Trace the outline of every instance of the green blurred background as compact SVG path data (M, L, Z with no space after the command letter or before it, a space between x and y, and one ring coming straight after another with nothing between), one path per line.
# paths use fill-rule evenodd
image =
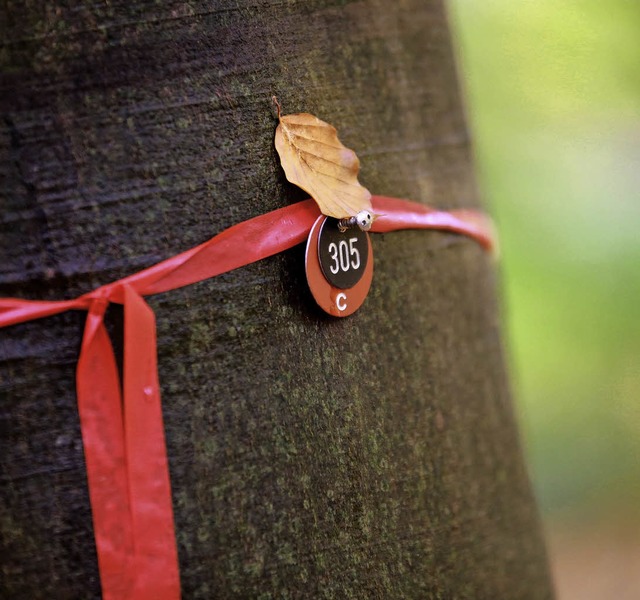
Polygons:
M448 0L459 56L459 69L466 96L482 194L496 220L501 242L504 310L513 384L531 473L544 521L559 598L640 598L640 0Z

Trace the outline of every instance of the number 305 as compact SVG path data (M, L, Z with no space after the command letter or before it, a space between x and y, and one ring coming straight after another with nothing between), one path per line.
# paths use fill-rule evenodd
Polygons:
M333 264L329 266L331 273L335 275L341 270L345 272L351 269L356 270L360 267L361 263L359 249L354 245L358 241L358 237L351 237L348 242L342 239L337 245L334 241L329 244L328 249Z

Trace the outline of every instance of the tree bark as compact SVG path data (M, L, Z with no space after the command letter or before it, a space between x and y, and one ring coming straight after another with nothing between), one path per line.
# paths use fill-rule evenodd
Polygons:
M302 247L194 286L149 298L157 316L159 366L184 598L547 598L552 595L537 514L523 460L504 370L492 261L474 242L450 234L412 231L373 236L375 272L371 293L360 311L348 319L329 318L316 307L305 282ZM446 18L441 0L345 1L103 2L9 2L2 9L0 168L2 179L0 295L40 299L68 299L201 243L232 224L305 197L285 180L272 143L276 124L271 96L277 94L285 113L310 112L338 127L342 142L356 150L362 162L361 181L374 193L409 198L443 208L478 206L469 147ZM0 541L2 560L0 595L4 598L85 598L101 596L74 388L74 372L85 314L77 312L0 330L2 402ZM117 338L122 315L110 308L110 323Z

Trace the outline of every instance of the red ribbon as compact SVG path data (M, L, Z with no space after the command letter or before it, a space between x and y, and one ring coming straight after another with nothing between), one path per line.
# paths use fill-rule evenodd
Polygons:
M169 477L157 370L155 317L143 296L175 289L212 277L276 254L304 242L320 213L314 200L307 200L251 219L229 228L203 244L144 270L72 300L55 302L43 302L9 298L0 300L0 328L74 309L88 311L76 375L77 395L103 598L109 600L175 600L181 596ZM488 218L475 211L439 211L409 201L375 195L372 199L374 212L382 215L373 224L372 231L381 233L405 229L438 229L468 235L487 249L493 249L492 229ZM114 352L104 324L104 315L110 301L124 306L124 377L122 398Z

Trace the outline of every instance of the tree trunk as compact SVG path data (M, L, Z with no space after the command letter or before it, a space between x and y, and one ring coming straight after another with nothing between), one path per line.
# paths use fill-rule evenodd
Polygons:
M523 461L504 371L491 260L473 241L445 233L409 231L373 236L375 272L372 290L360 311L348 319L329 318L316 307L305 282L302 247L191 287L149 298L158 320L158 352L183 598L548 598L551 591L537 515ZM382 1L190 2L21 3L9 0L2 10L0 165L2 177L0 295L40 299L71 298L194 246L233 224L305 197L285 180L272 143L276 123L270 96L277 95L285 113L310 112L336 126L344 143L357 151L362 163L361 180L373 193L409 198L445 209L478 205L449 32L441 0ZM0 545L2 557L1 598L85 598L101 596L74 386L74 372L85 315L76 311L2 330L0 383L2 391ZM110 308L109 321L117 338L121 313Z

